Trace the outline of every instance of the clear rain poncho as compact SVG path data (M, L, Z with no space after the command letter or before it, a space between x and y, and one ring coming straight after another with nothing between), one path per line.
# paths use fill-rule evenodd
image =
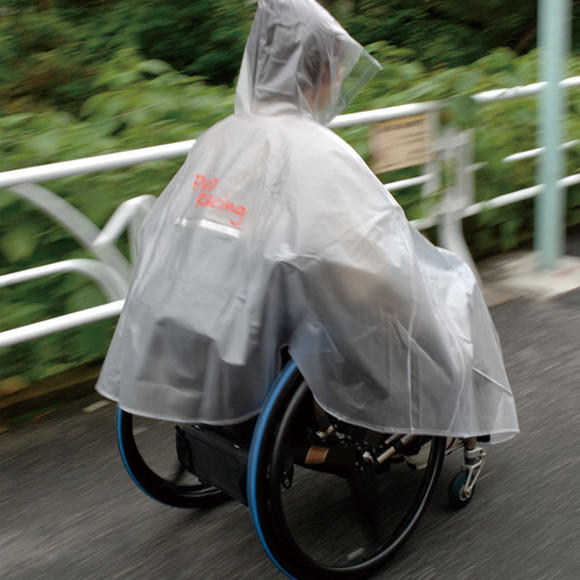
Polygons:
M378 65L315 0L260 0L244 54L236 96L235 114L205 131L151 211L141 232L141 247L129 293L97 385L98 391L132 413L179 422L225 424L244 421L260 411L265 394L280 370L280 348L286 345L320 405L339 418L383 432L419 433L460 437L491 434L494 441L506 440L518 432L516 412L495 329L472 271L457 256L433 246L407 220L399 205L351 147L324 126L377 70Z

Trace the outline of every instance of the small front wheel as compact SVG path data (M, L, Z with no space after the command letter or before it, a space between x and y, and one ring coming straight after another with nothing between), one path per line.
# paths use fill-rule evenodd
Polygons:
M450 483L448 491L448 497L449 503L452 509L461 509L467 506L471 500L473 496L474 489L472 489L470 494L468 495L465 488L467 482L468 474L467 470L463 469L455 475Z

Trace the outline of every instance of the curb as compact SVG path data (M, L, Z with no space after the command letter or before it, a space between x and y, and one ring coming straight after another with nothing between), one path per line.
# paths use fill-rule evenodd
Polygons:
M20 423L37 417L53 411L65 405L76 401L94 393L94 387L100 372L102 361L88 363L61 373L44 378L17 392L0 398L0 432Z

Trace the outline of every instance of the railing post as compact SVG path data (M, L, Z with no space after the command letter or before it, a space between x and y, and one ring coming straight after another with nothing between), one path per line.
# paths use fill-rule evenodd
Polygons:
M560 146L563 141L563 123L564 95L559 83L564 77L564 69L569 43L570 15L570 0L538 0L539 55L540 59L539 72L546 85L539 95L539 146L544 148L540 158L538 182L545 185L543 192L537 197L535 215L535 246L540 255L540 268L555 269L556 261L564 252L565 207L564 190L557 182L563 176L564 156Z
M472 151L473 131L458 132L449 129L438 142L438 147L443 158L447 175L446 184L443 196L438 229L439 245L453 252L469 265L477 280L481 283L478 272L463 234L463 210L473 202L474 190L472 168Z
M430 125L429 131L431 139L430 147L432 148L433 159L425 164L423 170L425 174L431 176L422 186L421 195L423 199L423 207L430 207L432 201L430 197L439 192L441 188L441 161L439 158L439 153L436 145L440 137L440 115L438 110L428 115L428 122Z

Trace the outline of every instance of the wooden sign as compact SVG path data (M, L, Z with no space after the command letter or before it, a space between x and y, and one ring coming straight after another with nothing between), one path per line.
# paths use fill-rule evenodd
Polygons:
M434 124L430 115L426 114L416 114L411 116L385 121L378 124L370 131L369 143L372 160L371 165L374 172L378 174L387 171L424 164L434 159L431 144L434 137Z

